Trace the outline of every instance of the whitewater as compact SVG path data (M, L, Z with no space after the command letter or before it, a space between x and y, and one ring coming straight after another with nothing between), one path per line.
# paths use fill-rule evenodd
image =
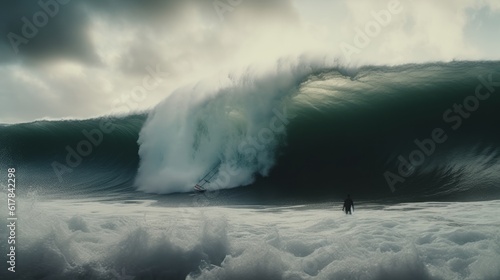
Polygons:
M388 205L369 203L357 205L353 216L347 216L342 212L340 203L316 204L287 206L205 207L194 208L189 206L169 207L155 200L130 200L109 202L62 200L41 202L32 198L21 202L23 206L20 214L23 218L18 237L21 243L18 258L20 279L285 279L289 280L314 279L498 279L500 272L500 219L497 213L500 201L474 202L447 202L403 203ZM0 234L5 235L6 231L3 226ZM8 275L2 270L2 279Z
M500 62L491 61L460 61L389 66L346 67L300 57L297 61L284 59L265 69L249 67L216 81L204 81L177 89L151 111L121 116L107 116L83 120L46 120L0 126L0 180L2 205L7 199L5 170L15 167L17 215L16 276L0 270L0 279L471 279L500 279L500 220L499 105ZM195 193L193 186L215 166L218 174L206 186L206 193ZM354 197L355 209L353 215L346 215L340 210L347 193ZM0 244L3 264L7 262L8 243L2 238ZM393 185L387 179L388 172L402 178ZM0 236L9 236L9 228L0 226ZM102 122L110 123L112 131L101 131ZM0 211L1 221L7 221L7 211ZM81 147L93 144L92 149L83 153Z

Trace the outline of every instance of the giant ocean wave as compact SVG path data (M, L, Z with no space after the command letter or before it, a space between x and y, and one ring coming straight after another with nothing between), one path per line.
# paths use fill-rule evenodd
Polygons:
M395 197L422 200L444 197L459 199L492 199L500 197L499 130L499 98L500 62L462 62L413 64L397 66L366 66L354 69L326 66L321 63L281 63L267 71L248 70L216 83L202 83L177 90L149 113L118 117L108 117L86 120L46 121L0 126L1 164L16 166L24 183L41 186L46 192L70 195L80 193L133 193L137 190L148 193L163 194L190 192L193 186L213 166L218 166L219 173L208 186L209 190L229 189L234 192L245 190L250 193L266 194L270 197L287 196L314 200L349 192L368 199ZM92 146L92 151L73 167L68 166L68 154L77 150L79 142L87 139L83 131L92 132L104 119L115 125L112 133L103 133L102 142ZM401 158L411 161L410 155L420 147L415 143L431 139L434 129L442 129L447 140L436 145L418 164L411 167L403 177L400 171ZM68 170L58 175L54 168L54 162L67 166ZM387 171L396 176L391 188L386 175ZM478 87L485 98L474 98ZM460 113L456 106L463 107Z

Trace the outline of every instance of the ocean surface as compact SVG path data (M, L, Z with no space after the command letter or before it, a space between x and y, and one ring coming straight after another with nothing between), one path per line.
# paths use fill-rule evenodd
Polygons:
M0 279L404 279L500 279L500 112L500 62L478 61L457 61L446 63L411 64L398 66L328 67L306 62L278 64L275 69L264 71L252 69L214 85L202 83L177 90L149 112L81 120L38 121L0 126L0 182L3 189L0 200L7 202L7 168L16 168L16 273L8 272L3 264ZM341 210L343 200L349 193L355 202L354 214L346 216ZM2 263L6 264L8 248L7 239L1 238ZM197 182L208 191L202 193L193 192ZM9 236L7 226L1 226L0 236ZM216 174L205 182L203 177L213 169ZM0 216L6 222L8 213L5 206Z

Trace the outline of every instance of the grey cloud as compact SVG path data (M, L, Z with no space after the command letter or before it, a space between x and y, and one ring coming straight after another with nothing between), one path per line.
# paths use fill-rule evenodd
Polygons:
M210 24L215 23L220 24L214 1L192 0L146 0L142 1L132 0L58 0L69 3L63 5L55 0L42 0L40 1L1 1L0 6L0 31L1 35L0 48L0 63L14 60L27 59L48 59L60 57L80 61L87 64L96 64L100 62L93 44L88 35L89 23L95 15L103 18L113 24L127 28L134 26L140 30L165 33L174 30L182 30L191 19L198 17ZM259 1L241 0L236 12L227 14L229 20L239 17L249 18L257 23L267 17L282 19L294 17L294 12L291 3L287 0L277 0ZM38 30L33 38L27 38L21 29L27 24L21 19L25 18L34 25L34 14L45 11L39 3L57 3L58 11L53 16L49 14L47 24L40 27L34 26ZM17 40L7 36L10 32L28 40L27 44L20 43L18 47L19 51L16 56L12 43ZM228 0L218 0L222 3L229 3ZM37 20L44 20L41 16Z
M159 64L170 73L176 73L178 64L182 64L188 68L195 63L216 63L226 57L233 50L234 42L241 41L241 37L247 36L249 22L252 29L258 30L264 28L266 17L275 24L289 25L294 22L298 22L298 17L290 1L286 0L276 0L258 1L242 0L229 11L225 11L225 21L221 22L215 6L216 1L195 0L181 1L164 1L152 0L141 2L128 0L124 1L111 0L109 1L96 1L91 3L100 15L107 18L107 22L126 29L134 29L136 33L134 41L127 45L128 50L120 59L120 68L123 72L131 74L143 74L146 66ZM199 22L212 27L202 30L191 30L190 22ZM166 46L159 46L158 37L167 39L170 43ZM230 5L228 0L219 0L218 3ZM224 38L228 33L232 34L233 39ZM251 36L255 36L256 32L252 31Z
M213 1L197 0L143 0L42 0L43 3L69 2L65 4L59 4L57 13L49 17L47 24L39 27L36 36L29 38L28 43L19 45L19 53L15 53L8 36L11 32L23 37L23 16L33 23L33 15L43 10L36 0L32 1L0 1L0 73L5 73L0 78L0 113L0 122L12 122L46 117L59 118L67 116L86 117L109 112L110 101L129 91L129 86L141 82L147 66L160 65L162 70L172 75L169 80L189 75L192 69L209 68L234 59L238 49L265 30L269 24L283 25L292 24L299 20L289 0L243 0L229 12L225 13L225 20L221 22ZM113 58L100 56L110 50L90 36L95 32L121 43L122 36L134 36L116 49L111 50ZM103 86L95 88L82 78L83 73L99 73L99 77L106 80L113 91L106 90ZM62 61L71 61L81 69L63 77L65 71L51 67ZM11 73L13 68L39 82L26 81ZM114 32L107 34L101 34L109 30L95 30L95 22L102 22ZM227 4L229 0L218 0ZM159 94L158 100L164 98Z
M92 43L87 36L87 28L88 18L81 1L75 0L63 5L55 1L40 1L43 3L58 3L49 7L52 14L48 14L43 7L39 5L37 1L5 1L0 4L1 16L1 25L0 29L2 36L2 53L3 61L20 60L41 60L61 57L86 63L97 64L99 60L93 49Z

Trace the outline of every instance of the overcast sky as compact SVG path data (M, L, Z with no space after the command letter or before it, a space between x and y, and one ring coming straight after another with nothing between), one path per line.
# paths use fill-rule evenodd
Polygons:
M274 63L279 57L293 57L304 53L324 55L336 59L339 63L357 66L365 64L393 64L434 61L500 59L500 0L391 1L387 0L198 0L63 0L19 1L1 1L0 11L0 123L16 123L40 119L85 118L118 112L123 113L151 108L180 86L204 80L223 79L233 70L256 64Z

